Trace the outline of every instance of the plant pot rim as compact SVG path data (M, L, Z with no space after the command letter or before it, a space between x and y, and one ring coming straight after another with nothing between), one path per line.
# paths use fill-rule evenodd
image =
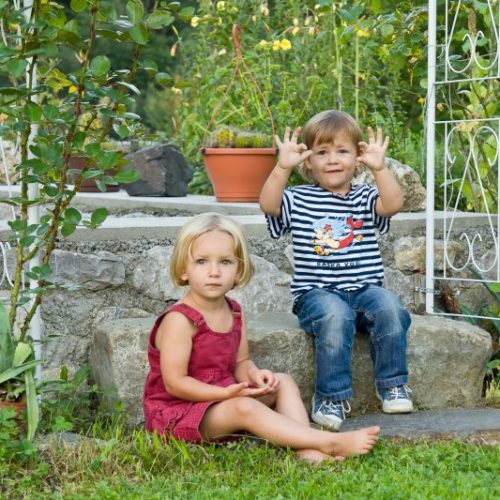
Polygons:
M236 155L234 154L243 155L277 155L277 147L268 147L266 148L201 148L199 152L203 155Z

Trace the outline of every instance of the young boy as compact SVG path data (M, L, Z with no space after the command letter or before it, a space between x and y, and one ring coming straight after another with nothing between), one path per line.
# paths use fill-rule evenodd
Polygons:
M378 128L376 138L372 129L368 128L368 143L362 142L362 132L356 121L347 113L336 111L324 111L313 117L305 126L303 132L304 143L298 143L300 127L290 136L290 128L286 128L283 142L276 136L280 159L266 182L260 196L260 206L266 215L271 236L276 239L291 231L293 240L294 272L291 288L294 299L293 311L298 317L301 327L314 337L317 372L311 415L313 421L332 430L338 430L350 408L348 400L352 397L351 355L355 330L364 330L370 334L371 355L374 363L377 396L382 402L383 411L387 413L406 413L414 410L409 394L406 355L406 334L410 324L410 316L396 296L382 287L383 266L374 229L383 234L389 230L390 217L402 209L403 195L400 187L384 161L389 138L383 139L382 130ZM378 190L366 184L352 185L352 181L357 163L363 163L372 171ZM301 174L312 183L285 189L292 170L299 165Z

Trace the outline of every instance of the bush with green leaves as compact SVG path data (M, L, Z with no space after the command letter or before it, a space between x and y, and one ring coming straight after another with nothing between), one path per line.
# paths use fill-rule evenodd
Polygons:
M200 163L198 151L214 110L222 102L215 124L255 130L271 135L270 122L263 103L251 80L253 75L273 113L277 132L282 133L285 127L302 125L317 112L331 108L345 110L357 118L362 126L382 126L391 138L391 155L422 172L423 110L427 69L425 49L425 31L427 27L426 5L416 1L393 2L360 0L335 2L320 0L301 2L280 0L270 3L262 0L213 2L201 0L190 30L183 32L179 51L180 63L173 89L165 90L166 98L171 99L174 91L177 106L171 133L182 146L187 157L194 163ZM244 70L241 78L237 78L228 95L224 95L230 83L235 64L235 52L230 30L235 23L242 27L240 38L243 56L250 72ZM204 173L201 166L195 173L193 186L202 190Z
M12 347L31 343L30 326L45 291L59 285L51 281L50 257L60 236L70 236L79 225L94 229L106 219L107 211L99 207L87 218L70 205L84 179L95 179L100 189L105 190L107 184L127 183L138 179L137 171L125 168L124 151L108 147L115 140L129 140L142 133L141 118L134 111L135 99L139 92L134 83L136 72L142 67L141 54L153 31L170 26L176 19L189 20L193 8L182 8L180 2L156 1L148 11L141 0L130 0L124 4L124 13L117 13L114 2L95 0L13 2L0 0L0 17L3 44L0 48L0 81L9 82L0 88L0 137L19 143L21 160L16 167L19 174L20 194L12 198L0 200L14 207L15 218L9 222L13 243L16 247L16 265L7 324L1 327L11 334ZM135 45L128 66L113 67L110 59L97 51L98 39L118 50L123 42ZM72 158L84 156L89 161L76 179L69 163ZM61 64L63 58L72 60L76 65L72 71L63 70ZM23 287L23 272L28 265L26 276L37 284L29 288ZM30 216L31 207L41 207L41 216L38 221ZM35 397L28 408L28 417L38 411ZM38 421L28 418L31 424L27 434L32 438ZM39 257L39 265L29 265L34 257ZM148 73L157 74L157 69L146 67ZM31 353L22 363L33 361ZM17 314L20 307L25 309L24 315Z

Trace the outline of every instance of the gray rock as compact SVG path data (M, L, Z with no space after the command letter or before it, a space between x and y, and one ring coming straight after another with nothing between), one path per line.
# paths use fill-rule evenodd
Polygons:
M403 304L410 312L421 313L425 310L425 296L416 290L417 287L421 288L425 288L425 276L421 274L417 273L411 275L407 275L398 270L389 267L384 270L384 287L388 289L398 296Z
M402 212L412 212L425 210L426 191L420 180L418 174L409 166L403 164L397 160L390 158L386 158L385 163L388 168L390 168L403 191L404 197L404 203ZM356 171L353 183L366 183L371 185L375 184L373 175L367 167L363 166L359 166Z
M134 168L140 173L140 180L132 183L122 185L128 194L134 196L164 196L173 197L186 196L187 192L187 185L192 178L193 174L184 157L177 147L173 145L166 144L149 147L133 153L126 155L126 157L130 162L126 168Z
M63 284L78 285L80 288L92 290L100 290L110 286L117 286L123 284L125 280L125 267L121 258L110 252L101 251L91 255L55 249L49 262L53 272L51 279L56 283Z
M101 323L96 326L90 349L89 360L93 377L98 386L112 391L105 391L104 396L111 410L117 400L121 401L127 413L130 424L134 425L143 421L142 397L145 379L148 371L147 348L147 338L155 319L152 316L148 318L122 319Z
M150 313L144 310L137 308L133 308L129 309L124 307L110 306L111 307L106 307L98 311L93 320L93 323L98 324L100 323L118 319L135 318L140 318L149 317L152 315Z
M182 297L183 291L172 284L169 272L169 266L173 248L172 246L155 246L146 252L146 254L138 259L132 272L131 283L133 288L145 295L151 298L161 300L177 300Z
M236 288L230 292L230 296L234 298L240 303L247 314L270 311L283 312L287 312L291 310L292 304L292 297L289 288L291 281L290 275L282 272L275 265L256 255L250 255L255 268L255 273L249 284L242 289Z
M426 267L426 237L404 237L397 240L394 245L394 255L395 267L401 271L420 272L424 271ZM436 240L434 243L434 269L437 271L442 271L454 264L459 247L457 243L452 241L448 241L446 251L446 265L445 267L444 240Z
M410 380L414 401L419 408L439 409L458 406L468 407L474 405L480 399L485 368L491 352L491 339L488 333L473 325L433 316L413 316L408 339L408 357ZM117 393L105 392L108 404L112 406L117 399L121 400L130 416L130 422L137 425L142 419L142 390L148 369L147 356L147 336L155 320L150 318L113 320L96 326L90 354L90 362L95 380L102 389L115 388ZM299 386L305 404L309 408L314 386L314 349L311 337L299 328L296 317L290 313L265 313L248 316L248 337L252 358L259 367L292 374ZM370 408L379 408L379 403L375 396L373 371L367 334L358 334L353 349L353 410L362 412Z

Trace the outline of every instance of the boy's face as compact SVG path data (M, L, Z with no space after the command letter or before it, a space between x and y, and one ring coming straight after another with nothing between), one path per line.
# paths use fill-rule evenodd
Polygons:
M310 169L315 180L321 187L333 193L344 195L349 192L351 183L357 163L358 150L352 139L344 133L340 132L335 137L332 143L324 144L315 144L312 149L313 154L305 160L305 166Z

